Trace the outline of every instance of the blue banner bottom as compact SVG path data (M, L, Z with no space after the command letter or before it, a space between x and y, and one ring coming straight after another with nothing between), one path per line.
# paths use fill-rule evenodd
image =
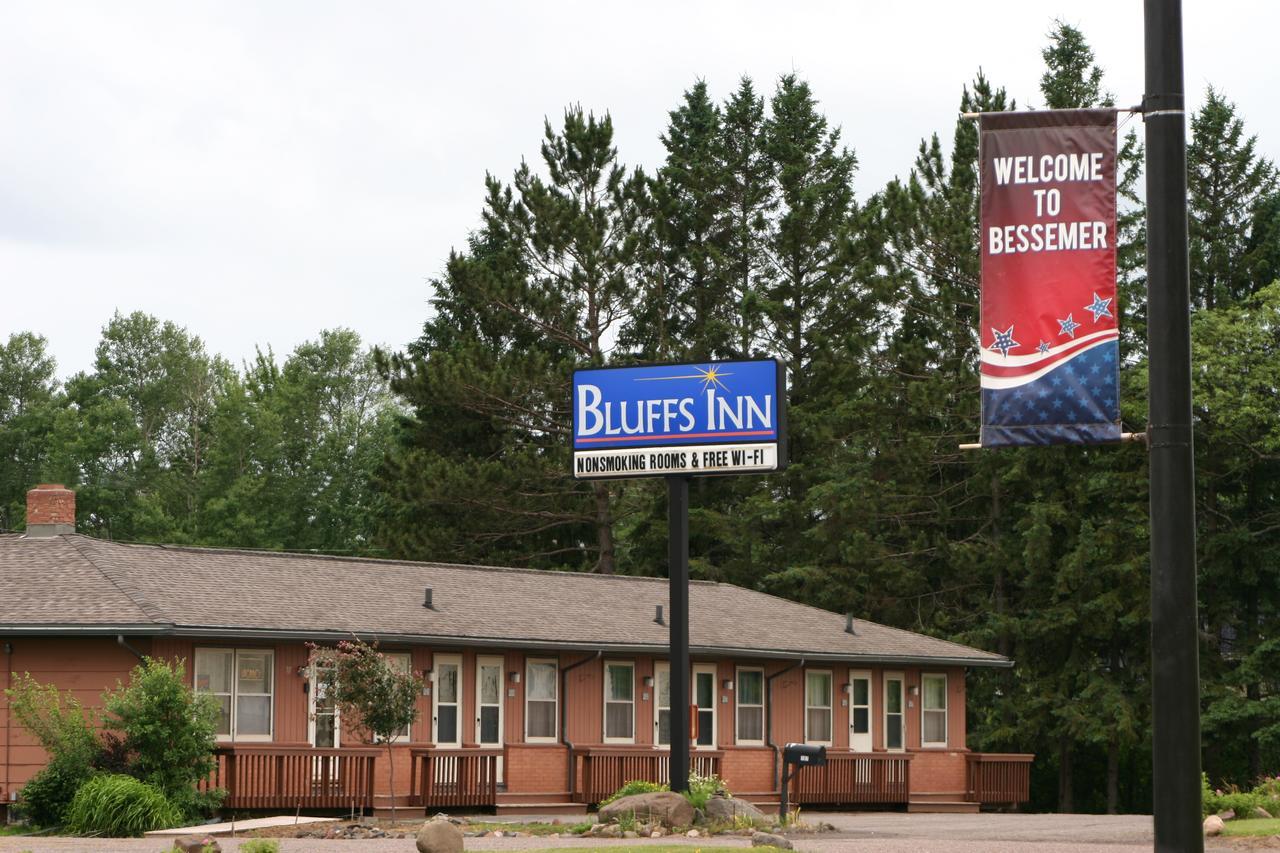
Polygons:
M1112 443L1121 441L1118 386L1118 340L1111 340L1076 355L1036 380L1011 388L982 390L982 422L980 444L985 447Z

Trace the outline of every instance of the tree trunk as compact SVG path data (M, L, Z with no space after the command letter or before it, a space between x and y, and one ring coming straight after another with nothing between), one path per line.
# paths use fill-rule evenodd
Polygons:
M597 482L592 484L595 502L595 520L598 548L598 559L594 570L601 574L613 574L615 569L615 550L608 485Z
M1107 786L1107 814L1112 815L1117 814L1118 804L1119 771L1120 759L1120 746L1117 738L1113 737L1108 741Z
M393 825L397 820L397 816L396 799L394 783L394 755L391 742L386 743L388 753L389 775L389 787L391 798L392 817Z
M1058 809L1059 813L1070 813L1074 811L1072 792L1072 763L1071 742L1070 738L1064 736L1060 738L1059 749L1059 800Z

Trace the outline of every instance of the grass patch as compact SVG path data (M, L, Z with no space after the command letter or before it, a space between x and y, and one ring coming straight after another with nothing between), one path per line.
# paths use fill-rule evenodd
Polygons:
M1225 821L1222 835L1231 837L1268 836L1280 834L1280 818L1272 819L1241 819Z
M0 836L15 836L28 834L31 830L31 827L16 824L8 826L0 825Z

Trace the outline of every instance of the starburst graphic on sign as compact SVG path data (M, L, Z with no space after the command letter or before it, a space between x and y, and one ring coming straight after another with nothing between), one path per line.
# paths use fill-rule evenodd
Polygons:
M1085 307L1093 316L1093 320L1096 324L1101 317L1105 316L1109 318L1113 316L1109 309L1112 298L1103 299L1098 296L1095 291L1093 295L1093 302Z
M1000 352L1002 356L1007 356L1009 351L1020 346L1018 342L1013 339L1013 334L1014 326L1011 324L1008 329L1003 331L993 328L991 330L994 336L994 341L990 348L991 350Z
M651 377L636 377L634 381L646 382L651 381L665 381L685 379L695 379L701 381L703 390L713 386L725 391L729 390L721 378L734 375L714 365L710 365L706 368L693 367L695 373L669 376Z
M1060 334L1069 336L1074 339L1076 329L1080 327L1081 324L1073 320L1073 314L1069 314L1065 320L1061 319L1057 321L1060 325Z

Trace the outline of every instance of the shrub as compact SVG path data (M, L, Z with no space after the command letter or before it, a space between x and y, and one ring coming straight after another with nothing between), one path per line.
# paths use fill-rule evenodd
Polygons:
M668 785L642 780L632 780L627 782L610 796L598 804L603 806L623 797L638 794L669 790Z
M132 671L129 686L119 685L115 691L105 696L106 726L121 733L119 749L123 754L128 775L155 787L187 818L193 818L216 809L222 792L200 793L196 787L215 767L213 754L219 708L213 697L195 692L185 684L183 663L147 659Z
M41 684L25 672L6 693L13 717L32 734L49 755L49 764L23 787L18 810L28 821L39 826L59 826L79 786L90 777L92 765L99 748L92 715L69 693L62 695L54 685Z
M158 788L124 775L100 775L92 778L80 787L66 813L65 829L74 834L114 837L137 837L150 830L171 827L181 822L182 814Z
M254 839L241 843L239 849L240 853L279 853L280 849L279 841L272 839Z
M723 782L714 774L705 776L690 774L688 782L688 790L683 794L692 806L698 809L705 809L708 801L714 796L728 794Z

